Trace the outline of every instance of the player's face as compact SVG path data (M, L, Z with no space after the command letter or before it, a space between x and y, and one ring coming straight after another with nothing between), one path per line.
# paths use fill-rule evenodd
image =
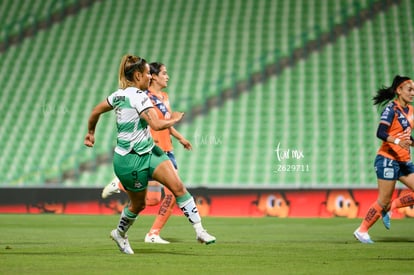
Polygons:
M414 94L414 82L410 81L408 82L399 88L399 95L404 102L407 103L411 103L413 102Z
M158 75L154 75L153 81L157 83L161 88L166 88L168 84L169 78L169 74L168 76L167 70L165 66L161 66L160 69L160 73L159 71Z
M139 71L139 88L142 90L146 90L148 89L151 78L151 76L149 66L147 63L144 70L141 74Z

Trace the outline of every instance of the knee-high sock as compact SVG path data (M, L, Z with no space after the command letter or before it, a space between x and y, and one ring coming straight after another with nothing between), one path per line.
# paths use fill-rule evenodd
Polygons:
M150 230L150 235L153 234L159 235L159 233L162 229L171 215L174 206L176 201L174 196L172 192L168 189L164 187L164 191L165 195L163 200L162 200L160 208L155 220Z
M393 200L391 204L391 210L408 206L414 205L414 192L411 192L411 193L403 195Z
M376 222L381 215L381 211L383 211L383 207L376 202L372 204L368 211L359 228L359 231L362 232L367 232L372 225Z
M182 196L176 198L177 203L179 207L182 211L185 216L187 217L191 224L195 225L193 224L201 223L201 218L198 212L198 211L197 207L193 198L189 192L188 192Z
M125 207L122 212L121 215L117 228L119 232L120 232L122 236L125 236L126 233L130 227L135 221L138 215L133 213L130 211L129 211L128 207Z

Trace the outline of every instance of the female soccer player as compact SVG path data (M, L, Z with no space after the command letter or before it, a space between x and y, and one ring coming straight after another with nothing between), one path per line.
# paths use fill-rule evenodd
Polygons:
M149 66L145 59L131 55L126 55L122 58L119 70L119 84L120 88L100 103L94 107L88 121L88 131L84 141L85 146L93 147L95 140L94 134L100 115L111 110L115 110L118 133L116 146L113 159L114 169L116 175L120 180L130 200L129 205L122 211L117 228L111 231L110 236L117 244L121 252L128 254L134 254L127 237L127 232L136 219L138 215L145 207L145 202L149 176L171 190L175 197L177 204L193 226L196 232L196 238L199 242L209 244L215 242L216 238L208 234L202 225L200 216L196 205L192 196L186 189L168 157L159 147L155 145L150 133L149 127L155 130L167 129L181 120L184 114L179 112L173 112L169 120L160 120L149 98L144 91L148 89L151 78Z
M162 191L162 186L158 181L149 180L146 199L146 205L152 206L157 205L161 202L160 208L153 224L150 230L145 236L144 241L148 243L154 243L167 244L170 243L160 237L160 232L166 223L172 212L176 200L170 190L164 187L164 197L161 203ZM162 90L168 86L169 77L166 66L158 62L154 62L150 64L151 80L147 94L154 106L159 119L167 120L170 119L171 111L168 94ZM165 152L170 159L175 169L177 169L177 165L173 151L173 147L170 135L177 139L187 150L191 150L193 145L186 139L172 126L170 128L158 131L150 130L155 143ZM122 185L116 176L102 191L102 197L106 198L114 193L118 193L123 190Z
M392 195L394 191L397 179L413 191L414 189L414 166L411 160L410 151L410 146L413 146L413 139L411 133L414 126L414 114L412 105L414 94L414 82L408 77L400 76L396 75L393 81L392 86L383 88L378 90L376 95L373 99L374 105L383 106L387 104L381 115L380 121L377 132L377 137L383 141L381 146L378 151L374 164L377 176L378 190L378 198L371 206L361 224L354 232L355 238L363 243L373 243L368 233L369 228L382 216L384 226L388 229L390 228L390 217L392 209L403 207L414 204L414 193L397 198L391 203Z

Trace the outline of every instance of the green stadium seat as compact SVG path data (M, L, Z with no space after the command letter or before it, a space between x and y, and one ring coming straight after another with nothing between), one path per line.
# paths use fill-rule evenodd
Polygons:
M204 105L208 98L219 94L222 89L232 87L235 80L247 80L266 65L276 62L276 55L286 58L292 51L291 46L300 47L309 39L315 39L319 33L331 30L332 22L341 23L370 5L372 1L311 1L208 1L201 3L181 0L160 4L162 0L140 1L140 8L145 8L146 16L136 16L135 1L130 0L122 6L112 1L98 1L5 51L0 60L0 82L7 92L7 103L0 103L4 129L12 129L6 133L0 132L0 148L4 153L0 163L2 174L0 185L25 186L41 185L53 179L63 186L103 186L113 177L112 164L96 165L97 157L103 154L110 156L115 142L114 115L104 115L98 126L96 147L92 149L83 147L86 122L92 107L118 88L117 73L119 58L126 53L136 53L152 61L160 61L166 64L171 77L168 89L174 109L189 112L193 106ZM407 62L412 54L410 40L404 38L403 34L412 33L413 2L404 0L346 35L279 74L253 86L250 90L177 128L193 143L195 149L188 153L177 143L175 150L182 178L188 187L207 186L222 188L269 187L273 188L342 187L353 185L375 187L371 162L378 146L364 141L374 141L378 112L372 107L371 97L379 85L389 83L395 73L414 75L412 66ZM41 19L47 17L45 10L57 11L79 1L37 1L7 0L2 2L0 12L0 25L5 26L31 12ZM286 163L311 165L310 172L274 174L275 165L279 164L274 150L279 143L288 150L302 149L305 157L300 160L289 159ZM80 171L75 178L63 180L65 170ZM28 75L27 81L18 81L21 74ZM87 164L93 167L85 171L79 168ZM207 11L209 16L193 16ZM198 134L204 141L194 140ZM21 139L23 132L29 136Z

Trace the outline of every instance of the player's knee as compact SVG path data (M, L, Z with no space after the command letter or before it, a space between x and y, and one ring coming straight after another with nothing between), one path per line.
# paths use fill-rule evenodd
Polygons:
M161 198L146 198L146 205L150 206L154 206L159 204L161 200Z
M161 201L161 197L162 195L161 190L161 186L160 188L154 191L147 191L146 198L146 205L150 206L154 206L159 204Z
M144 210L146 206L146 203L144 202L139 203L133 204L131 203L128 208L132 213L137 214Z

